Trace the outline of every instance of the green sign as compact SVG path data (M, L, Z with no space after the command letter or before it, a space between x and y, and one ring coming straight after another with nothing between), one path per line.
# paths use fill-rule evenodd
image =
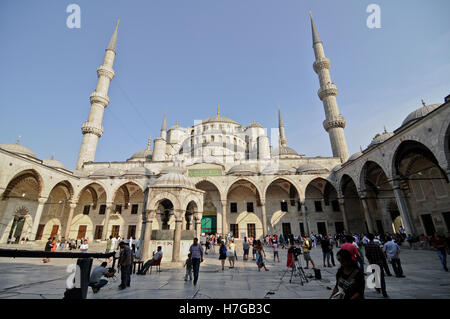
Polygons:
M216 220L216 216L205 216L203 217L202 218L202 223L201 232L204 233L216 233L217 231Z
M200 177L217 176L221 176L222 174L222 170L220 169L192 169L188 170L188 176L191 177Z

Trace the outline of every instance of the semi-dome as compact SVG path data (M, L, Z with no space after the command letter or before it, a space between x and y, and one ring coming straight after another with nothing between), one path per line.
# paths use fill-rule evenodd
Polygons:
M329 171L328 169L316 163L306 163L299 166L296 171L296 174L318 174L325 173Z
M293 149L289 147L285 146L281 146L281 147L273 149L272 154L273 156L284 155L290 155L299 156L299 154Z
M26 147L17 143L15 144L0 144L0 148L1 148L7 151L21 155L31 156L36 158L36 156L33 151Z
M118 170L111 167L106 167L108 168L102 168L97 170L89 176L96 177L117 177L121 176L120 172Z
M359 157L363 155L364 154L360 151L359 151L355 153L349 157L348 161L353 161L357 159Z
M140 161L138 160L147 161L151 161L152 159L152 150L151 150L147 148L147 149L142 150L137 152L132 155L128 161Z
M182 187L195 189L195 184L188 178L184 175L179 173L173 172L171 172L163 175L156 179L156 180L152 186L153 187Z
M240 165L233 166L227 173L227 174L232 175L254 175L258 174L257 170L253 165L247 164L238 164Z
M425 105L425 104L422 100L423 106L415 110L408 115L402 123L402 127L403 126L412 122L418 120L422 118L440 106L440 104Z
M43 160L43 164L54 168L59 168L66 169L66 167L62 163L57 160L56 160L52 157L51 159L47 159Z
M88 177L89 175L90 174L86 171L82 170L75 170L71 172L74 174L72 175L79 177Z
M135 167L131 168L125 172L124 176L137 175L151 176L152 174L152 172L148 169L144 167Z
M387 132L386 129L383 133L373 138L372 142L369 145L369 147L371 147L382 143L394 135L395 134L391 132Z

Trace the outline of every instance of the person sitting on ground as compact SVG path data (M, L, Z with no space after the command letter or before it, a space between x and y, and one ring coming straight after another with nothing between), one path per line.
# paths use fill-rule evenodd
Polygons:
M353 255L348 250L342 249L337 252L337 258L341 265L337 272L336 277L336 283L335 287L332 292L330 299L364 299L365 282L364 275L356 263L353 259Z
M108 277L113 277L115 273L115 270L111 268L110 270L106 269L107 263L108 262L103 262L101 265L96 267L92 272L89 281L89 286L93 288L92 289L94 294L98 292L101 288L105 286L108 282L106 279L101 279L103 276Z
M140 272L136 273L139 275L145 275L150 267L152 265L157 261L162 259L163 254L161 245L157 247L157 252L155 253L154 251L153 256L153 258L147 261L143 266Z

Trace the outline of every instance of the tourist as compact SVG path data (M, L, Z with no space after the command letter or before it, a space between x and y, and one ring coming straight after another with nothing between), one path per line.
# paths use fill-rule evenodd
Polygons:
M364 247L363 242L360 242L358 245L358 252L357 261L362 272L364 272L364 253Z
M243 246L243 259L244 261L248 260L249 250L249 242L247 241L247 237L244 237Z
M86 253L88 252L89 244L88 246L88 242L86 239L85 242L84 240L80 246L80 250L82 253Z
M158 246L157 248L157 252L153 252L153 255L151 259L146 262L145 263L142 268L137 274L140 275L145 275L149 269L155 262L160 261L162 260L163 254L162 250L162 246Z
M235 262L235 258L236 254L235 249L235 245L232 239L231 238L228 246L227 255L229 261L230 267L229 267L230 269L234 268Z
M48 253L52 252L53 243L52 238L48 238L48 240L45 246L44 251ZM50 262L50 258L46 257L44 257L41 261L41 263L46 263Z
M385 277L384 272L384 268L383 264L386 260L385 256L382 250L378 244L374 243L374 235L369 232L368 237L369 241L365 247L365 253L366 257L371 265L375 264L379 266L380 272L381 289L376 287L378 293L382 292L383 297L388 297L386 290Z
M272 244L274 257L274 263L277 257L278 261L279 263L280 261L279 254L279 250L278 252L279 247L277 242L273 242Z
M433 237L431 241L431 244L437 252L438 255L441 261L441 263L445 271L448 272L447 263L447 262L446 242L443 236L439 236L437 232L436 232Z
M306 265L305 269L308 269L309 267L309 262L311 262L312 268L315 269L315 264L310 255L311 248L312 248L311 242L305 237L303 237L303 244L302 242L303 254L304 260L306 261Z
M331 249L330 244L330 242L327 235L321 240L320 244L322 249L323 257L323 267L325 268L326 266L330 267L332 267L330 261L331 258L330 253ZM327 266L325 263L325 261L327 261Z
M364 299L365 282L364 278L364 274L358 267L356 263L353 259L352 253L345 249L340 249L337 254L337 258L341 265L337 272L336 277L336 283L335 287L332 292L330 299L347 299L351 300L358 299Z
M397 278L401 278L405 277L403 274L403 270L402 270L400 258L399 259L400 249L396 242L390 237L386 237L387 242L383 245L383 250L388 260L391 262L393 270Z
M105 286L108 282L106 279L101 279L103 276L108 277L113 277L115 273L115 269L109 269L111 270L106 269L107 263L108 262L103 262L101 265L96 267L92 272L89 281L89 286L92 287L93 293L98 293L101 288Z
M286 267L291 268L295 267L294 266L294 250L295 246L293 242L291 240L287 249L287 260Z
M192 278L192 261L191 254L189 253L187 258L184 264L185 269L186 267L186 272L184 280L187 281L189 276L189 279L191 282Z
M111 243L112 241L111 246L111 247L114 252L117 248L116 243L117 245L117 239L116 237L111 235L110 237L111 239Z
M257 240L255 239L253 239L252 244L252 253L253 257L252 255L253 258L251 259L256 260L257 246L256 248L257 244Z
M131 251L129 247L125 242L126 241L121 241L119 242L120 254L118 263L118 267L120 267L121 275L121 284L119 285L119 289L122 290L128 287L130 287L130 285L131 277L130 279L132 260L132 255Z
M263 246L260 240L259 241L258 239L256 249L257 247L257 259L256 263L258 267L258 271L260 271L260 269L264 267L265 271L269 271L266 266L265 264L265 260L266 254Z
M203 250L202 246L198 243L198 238L194 238L193 244L190 247L189 252L190 250L192 260L194 277L194 285L197 285L199 274L200 263L203 262Z
M221 262L222 268L222 272L224 269L224 264L227 257L227 250L225 245L223 241L220 242L219 255L219 259Z
M329 236L330 246L330 252L331 262L334 267L335 265L335 264L333 248L335 246L336 242L334 238L334 236Z
M341 245L341 249L344 249L349 251L352 255L352 259L356 262L357 262L359 254L357 247L353 244L354 240L354 237L350 235L346 235L345 238L345 243Z
M110 235L106 242L106 249L105 253L108 254L110 252L112 244L112 235Z

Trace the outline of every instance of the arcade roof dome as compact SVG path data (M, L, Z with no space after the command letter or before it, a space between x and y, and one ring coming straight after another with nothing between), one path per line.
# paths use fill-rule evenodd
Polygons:
M10 152L15 153L20 155L24 155L31 156L36 158L36 156L33 151L32 151L28 148L22 145L18 144L0 144L0 148L1 148Z

